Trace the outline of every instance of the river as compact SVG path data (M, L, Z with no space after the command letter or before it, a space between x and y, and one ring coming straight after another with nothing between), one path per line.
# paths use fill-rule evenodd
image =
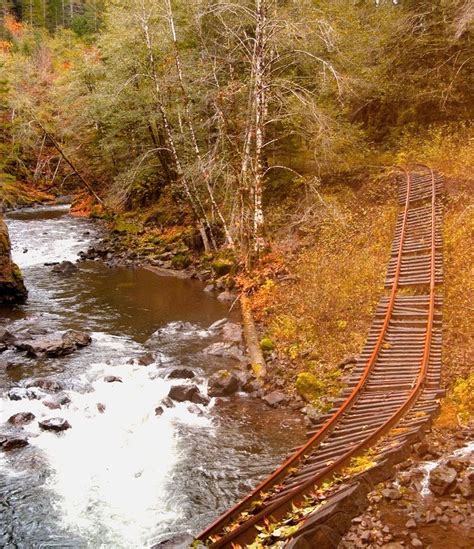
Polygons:
M57 275L46 263L77 259L77 254L98 239L97 226L89 220L70 217L66 206L23 209L7 215L14 259L22 268L29 293L27 305L13 309L0 309L0 324L12 331L50 332L75 328L92 334L92 345L62 358L35 359L13 350L4 351L0 357L14 363L14 367L0 372L0 406L2 429L11 415L20 412L32 412L37 418L24 428L30 437L28 447L0 453L0 546L10 548L50 547L97 548L148 548L181 532L195 533L236 500L282 460L290 448L302 442L303 426L292 413L269 409L260 401L243 395L211 401L200 416L188 409L188 403L180 403L156 417L154 410L173 384L182 382L166 378L172 367L189 366L197 376L194 380L205 394L209 375L217 369L235 365L202 352L216 337L207 329L214 321L228 316L228 306L202 291L202 284L192 280L158 276L143 268L109 268L101 262L80 262L78 271L69 276ZM11 387L24 386L30 379L49 376L63 383L71 402L59 410L48 410L40 400L9 401L6 394ZM73 428L59 434L40 430L38 420L57 416L66 418ZM153 352L154 362L146 367L130 361L148 352ZM120 376L122 383L104 383L106 375ZM103 414L97 409L99 403L105 406Z

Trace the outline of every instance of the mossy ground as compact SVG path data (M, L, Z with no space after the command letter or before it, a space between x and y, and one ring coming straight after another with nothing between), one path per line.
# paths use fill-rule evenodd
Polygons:
M442 378L448 394L442 405L442 412L438 420L438 425L448 427L474 420L473 396L474 386L474 375L472 369L474 362L474 255L473 251L474 233L474 180L448 181L444 220L444 296L443 319L443 361Z
M0 205L7 209L8 209L20 206L28 206L40 202L45 202L53 200L55 198L48 193L40 190L31 185L24 184L16 180L8 174L0 173Z
M265 337L271 340L279 359L269 372L285 379L288 392L301 392L301 373L317 381L317 394L303 394L304 398L322 408L327 400L336 395L343 385L338 363L347 356L361 352L376 304L383 293L383 283L392 239L397 208L393 190L386 178L375 178L369 183L352 186L332 182L330 187L320 187L322 209L317 222L298 239L293 235L275 245L272 252L274 269L264 265L257 290L253 297L254 313L263 326ZM474 260L472 245L474 234L474 182L468 166L474 167L474 152L459 144L459 155L455 156L454 145L448 147L454 161L450 165L447 151L440 151L437 138L417 156L447 174L443 201L444 281L441 291L444 295L443 324L443 385L447 388L448 396L444 401L440 422L449 428L473 418L468 387L472 385L472 366L474 359L474 284L473 280Z
M397 208L392 183L386 177L373 180L369 183L351 187L342 183L320 188L321 210L318 220L295 246L295 234L276 245L274 252L285 267L279 269L287 275L263 280L253 299L255 316L263 324L266 336L272 341L279 359L276 374L283 377L290 392L297 390L306 399L322 407L326 398L335 396L342 388L341 371L337 366L345 357L360 352L365 341L374 310L383 291L385 268L389 255Z

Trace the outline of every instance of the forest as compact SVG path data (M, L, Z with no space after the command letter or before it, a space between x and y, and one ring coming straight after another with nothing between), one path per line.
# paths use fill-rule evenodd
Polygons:
M444 190L434 217L443 215L443 352L442 387L446 391L427 454L434 459L453 449L456 440L472 441L474 373L473 259L474 198L474 1L465 0L3 0L0 9L0 213L66 198L76 219L94 220L104 235L102 243L81 254L81 259L102 259L111 268L148 265L180 277L198 279L209 295L220 298L232 309L240 301L252 373L251 393L273 407L304 411L309 427L343 395L363 346L380 298L388 295L383 280L397 218L396 188L407 169L427 168L444 177ZM400 295L417 300L423 290L405 289ZM267 532L255 547L271 546ZM352 469L372 463L368 453ZM128 281L119 280L117 290L126 294ZM279 395L276 405L268 395Z
M359 1L245 2L63 1L3 2L3 25L1 30L2 180L6 186L33 180L38 189L80 187L102 208L114 213L161 203L177 205L201 232L207 251L226 246L249 258L263 250L269 232L266 210L299 200L300 195L310 196L322 181L340 176L349 178L371 168L396 164L396 154L413 148L412 140L458 139L462 145L470 136L469 122L472 114L472 31L473 9L470 2L385 2Z

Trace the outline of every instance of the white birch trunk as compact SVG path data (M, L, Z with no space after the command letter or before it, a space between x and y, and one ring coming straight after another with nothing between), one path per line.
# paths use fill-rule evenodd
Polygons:
M234 249L234 242L228 228L227 223L215 199L213 191L209 181L209 174L205 167L200 149L198 144L190 110L190 99L185 87L181 59L178 47L176 30L171 2L171 0L165 0L170 30L175 54L175 63L181 90L183 95L188 128L190 134L192 147L196 157L201 174L205 183L206 189L212 205L223 227L227 246Z
M256 34L255 39L256 43L255 58L255 157L254 161L255 169L252 192L253 204L253 251L257 254L261 251L264 245L263 233L264 217L262 202L263 184L263 160L262 156L264 140L264 129L266 108L265 91L265 51L267 46L266 39L266 0L256 0Z
M144 5L140 21L145 40L152 79L155 87L155 99L161 116L166 137L173 161L175 165L178 181L182 186L200 226L200 231L203 235L203 242L206 252L210 252L210 246L204 227L210 228L209 222L207 221L203 207L194 197L184 173L178 154L170 122L162 100L161 88L159 82L148 23L148 18L145 12ZM199 214L198 205L203 212L204 218Z

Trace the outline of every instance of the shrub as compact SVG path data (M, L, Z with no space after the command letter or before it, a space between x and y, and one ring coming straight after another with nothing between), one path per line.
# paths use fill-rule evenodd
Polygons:
M467 423L474 419L474 400L472 396L474 393L474 373L472 373L466 378L457 380L453 390L453 399L457 406L458 410L458 417L462 422Z
M212 262L211 266L217 276L223 276L230 273L231 272L234 265L232 261L225 259L216 259L216 260Z
M183 269L189 266L191 262L191 260L189 256L185 254L179 254L175 256L174 256L171 261L172 262L172 266L177 269Z
M270 352L274 350L274 344L272 340L268 337L263 337L260 342L260 347L263 352Z
M317 399L325 392L326 388L325 384L321 381L317 379L315 375L308 372L302 372L297 376L296 387L297 393L301 396L307 400L311 402Z

